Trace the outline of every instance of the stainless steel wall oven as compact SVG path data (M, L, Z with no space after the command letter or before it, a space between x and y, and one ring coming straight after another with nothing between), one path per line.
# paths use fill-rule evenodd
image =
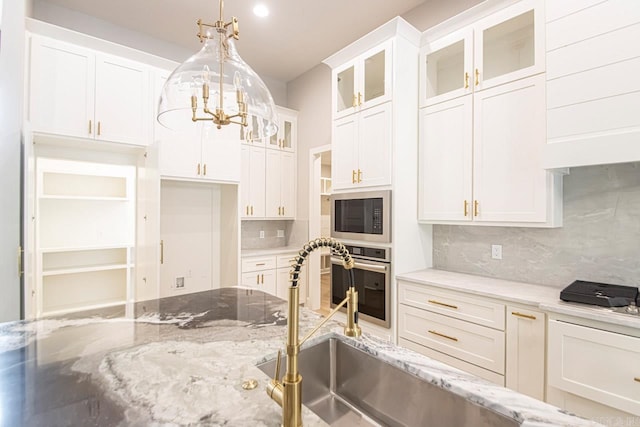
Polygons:
M358 303L359 317L363 320L389 328L390 324L390 249L345 245L355 262L353 269L356 289L358 293ZM334 307L342 301L348 287L348 272L343 268L341 259L332 256L331 261L331 306Z

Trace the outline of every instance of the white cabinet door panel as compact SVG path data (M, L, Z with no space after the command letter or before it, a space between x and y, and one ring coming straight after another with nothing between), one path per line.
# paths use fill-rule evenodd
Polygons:
M359 126L358 167L358 186L382 186L391 184L392 160L391 142L392 138L392 103L388 102L363 111L359 114L360 120Z
M472 97L468 95L446 102L424 108L420 112L420 141L419 160L420 164L419 191L419 220L471 220L472 186L472 156L473 132ZM467 208L465 216L465 201Z
M543 74L527 79L521 80L477 93L474 98L475 119L474 124L474 200L478 202L478 211L474 218L481 221L545 222L546 218L546 190L547 172L540 167L542 150L546 143L544 123L545 107L545 79Z
M222 132L211 125L203 129L201 141L201 157L202 167L201 176L206 179L220 181L239 182L241 170L241 142L238 136L239 127L236 125L228 125Z
M279 217L281 213L281 191L282 171L280 159L281 159L281 152L274 150L267 150L266 155L266 189L265 187L266 213L266 217Z
M159 143L159 171L162 176L173 177L198 177L198 166L201 153L201 147L199 125L195 125L184 131L173 131L163 128Z
M289 218L294 218L296 214L296 163L295 165L296 158L294 153L282 152L280 161L281 173L281 204L283 209L282 216Z
M95 120L97 121L96 138L102 140L120 142L139 145L147 145L148 141L151 114L150 110L149 81L149 71L145 65L125 59L102 54L97 54L96 59L96 95Z
M545 331L546 323L545 314L540 311L511 306L507 306L506 331L506 386L519 392L544 401L545 374Z
M33 131L61 134L85 138L92 137L95 126L93 120L94 116L95 57L93 51L73 45L42 37L33 36L32 41L31 70L29 109L29 117Z
M554 320L549 320L548 379L549 385L636 415L640 415L640 368L637 363L640 358L640 338L590 328Z
M355 187L354 177L357 172L353 166L357 164L358 152L357 142L358 138L358 127L357 114L352 114L341 119L334 121L333 128L332 151L331 150L332 160L332 185L334 189L343 189Z

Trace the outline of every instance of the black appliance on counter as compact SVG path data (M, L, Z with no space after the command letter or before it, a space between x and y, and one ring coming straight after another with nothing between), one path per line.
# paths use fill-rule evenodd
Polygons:
M576 302L606 307L623 307L628 305L632 302L638 303L639 295L638 288L634 287L576 280L560 292L560 299L569 302Z

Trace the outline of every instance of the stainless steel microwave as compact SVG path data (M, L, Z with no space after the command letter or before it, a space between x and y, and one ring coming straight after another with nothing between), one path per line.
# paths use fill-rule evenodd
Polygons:
M391 190L375 191L352 193L335 194L331 196L331 236L340 239L357 240L369 242L391 243Z

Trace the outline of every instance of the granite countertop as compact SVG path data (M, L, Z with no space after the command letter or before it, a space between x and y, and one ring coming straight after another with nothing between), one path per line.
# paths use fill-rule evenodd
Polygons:
M640 315L634 315L619 313L607 308L576 303L569 303L561 301L559 297L561 289L555 287L532 284L478 276L434 269L425 269L417 271L398 275L397 279L419 284L435 286L450 290L459 291L476 295L499 299L508 302L517 303L537 308L543 311L599 321L616 325L640 329Z
M279 426L281 421L281 409L263 391L269 379L255 364L271 359L284 345L286 329L286 302L267 294L240 288L224 288L216 290L138 303L130 307L119 307L40 320L0 324L0 425L50 426L175 425ZM333 337L478 404L514 419L524 426L596 426L600 424L568 415L555 407L488 382L408 350L394 346L366 334L356 340L341 336L338 324L331 321L308 344ZM300 312L301 331L309 330L321 317L303 307ZM327 424L303 407L305 426L322 426ZM256 378L260 387L246 391L242 389L242 381Z

